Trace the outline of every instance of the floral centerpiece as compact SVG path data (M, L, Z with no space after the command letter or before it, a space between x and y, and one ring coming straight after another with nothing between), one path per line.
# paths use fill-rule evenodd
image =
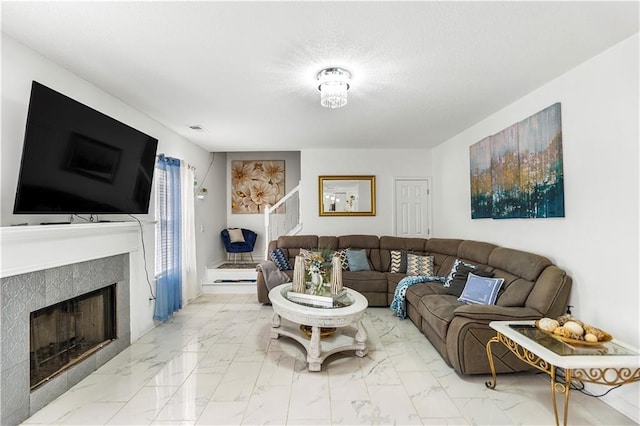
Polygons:
M311 252L311 253L308 259L308 266L305 270L305 281L311 283L312 294L321 294L323 285L324 285L329 283L331 271L331 262L332 252L326 250L322 250L318 252Z
M305 249L301 249L300 254L295 257L295 263L292 284L292 291L296 293L304 293L317 296L335 295L339 295L342 291L343 287L342 282L342 266L339 258L334 256L335 252L327 249L314 252Z

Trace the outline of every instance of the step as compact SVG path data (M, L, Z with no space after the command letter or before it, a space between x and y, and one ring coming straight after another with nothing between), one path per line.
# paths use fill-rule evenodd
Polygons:
M236 279L234 280L242 279L251 280L255 280L257 275L257 271L249 269L208 269L207 274L207 281L212 282L222 279L223 280Z
M256 293L256 282L243 282L241 283L203 283L202 287L203 293L208 294L249 294Z
M254 268L219 269L211 266L207 271L207 279L202 285L204 293L255 293L257 272Z

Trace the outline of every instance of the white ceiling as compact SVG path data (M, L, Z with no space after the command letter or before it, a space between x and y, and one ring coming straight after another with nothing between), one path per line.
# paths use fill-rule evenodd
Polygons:
M2 2L2 31L210 151L267 151L312 148L421 148L435 146L607 48L639 31L638 2L277 2ZM353 74L348 106L333 111L320 106L315 77L318 71L327 66L347 67ZM197 133L187 126L200 124L205 130Z

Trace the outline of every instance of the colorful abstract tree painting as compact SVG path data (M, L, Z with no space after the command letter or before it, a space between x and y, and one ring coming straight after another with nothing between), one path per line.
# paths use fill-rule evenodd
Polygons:
M480 218L491 218L492 208L491 149L491 137L488 137L470 147L471 190L471 211L473 219Z
M232 185L232 214L262 214L266 205L272 206L285 195L285 162L281 160L249 160L245 161L235 160L231 163Z
M472 219L490 217L495 219L512 218L533 218L564 217L564 188L561 119L560 103L556 103L530 117L478 142L470 147L471 211Z

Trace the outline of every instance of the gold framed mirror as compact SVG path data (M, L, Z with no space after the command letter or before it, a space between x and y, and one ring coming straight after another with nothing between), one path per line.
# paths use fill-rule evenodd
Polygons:
M375 185L375 175L357 175L335 176L319 176L319 216L375 216L376 212Z

